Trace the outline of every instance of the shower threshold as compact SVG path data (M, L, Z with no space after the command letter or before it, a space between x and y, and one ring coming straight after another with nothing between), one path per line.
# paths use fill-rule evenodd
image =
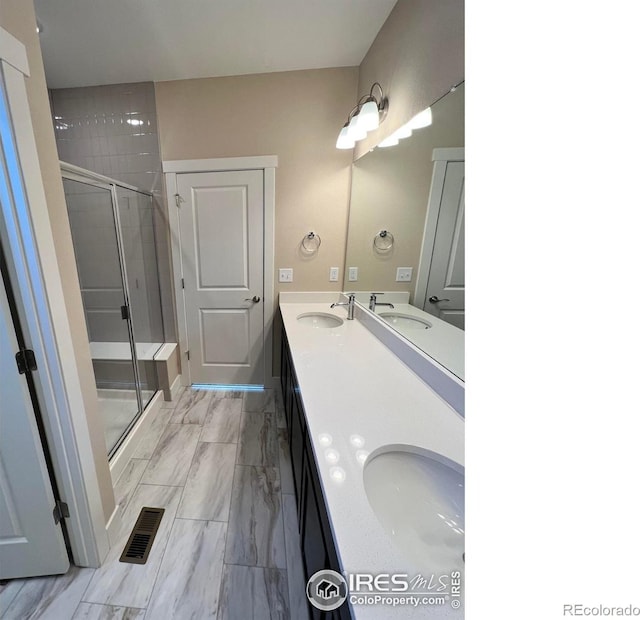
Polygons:
M100 415L103 421L105 437L108 453L113 449L138 413L138 404L135 390L129 389L109 389L99 388L98 393L98 399ZM151 390L142 390L143 402L149 402L155 391Z

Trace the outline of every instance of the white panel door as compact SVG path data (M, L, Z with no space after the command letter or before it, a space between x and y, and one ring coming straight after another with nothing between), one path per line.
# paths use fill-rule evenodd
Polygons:
M449 161L446 165L446 169L438 216L424 310L464 330L465 296L464 239L465 218L464 213L464 186L465 174L463 161Z
M190 378L192 384L264 384L263 302L264 188L263 170L182 174L177 175L178 193L182 199L179 216Z
M70 568L60 523L56 525L53 518L53 511L55 503L25 375L19 374L14 355L19 350L3 281L0 277L0 416L0 579L59 574L65 573Z

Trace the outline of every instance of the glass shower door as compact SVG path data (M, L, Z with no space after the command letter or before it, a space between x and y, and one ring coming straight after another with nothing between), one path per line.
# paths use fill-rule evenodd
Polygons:
M137 362L138 376L140 381L142 404L143 408L147 405L159 386L154 356L164 342L164 333L155 238L154 213L151 195L116 185L117 208L121 234L121 242L129 296Z
M89 338L91 354L108 452L112 454L142 409L136 388L137 378L132 340L132 329L129 317L129 302L125 285L113 200L113 193L110 186L99 186L65 178L63 180L82 298Z

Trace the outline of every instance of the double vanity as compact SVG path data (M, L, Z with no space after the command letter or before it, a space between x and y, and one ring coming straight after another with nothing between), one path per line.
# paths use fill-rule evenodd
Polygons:
M463 618L462 589L464 570L464 455L463 382L408 341L359 303L354 304L352 321L348 317L347 297L334 293L280 293L280 307L284 328L281 376L289 437L306 578L327 567L360 581L360 587L352 580L347 603L332 612L321 612L313 607L314 618L367 620L401 618ZM393 606L374 600L375 596L403 598L420 601ZM380 576L377 590L368 586L367 575ZM384 575L396 575L391 584ZM395 312L400 318L408 312Z

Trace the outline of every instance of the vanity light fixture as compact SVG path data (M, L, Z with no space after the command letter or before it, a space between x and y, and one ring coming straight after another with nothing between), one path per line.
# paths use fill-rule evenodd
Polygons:
M400 139L403 139L412 136L412 129L409 122L401 127L393 133L378 144L378 146L384 148L397 145Z
M379 147L384 148L388 147L395 146L399 143L399 139L393 134L386 138L378 144Z
M416 115L409 121L408 125L413 129L418 129L426 127L431 125L433 121L432 116L432 112L430 106L424 110Z
M453 86L444 94L437 99L429 106L411 118L412 119L389 136L380 142L377 146L383 148L394 146L398 144L401 139L412 136L413 130L420 129L432 125L433 121L432 111L431 107L438 102L448 94L455 91L463 82L463 80Z
M351 111L346 122L340 132L336 144L336 148L341 149L349 149L354 147L356 142L365 138L368 132L372 131L378 128L381 120L386 112L387 108L387 99L380 84L376 81L371 88L369 94L362 96L356 105ZM374 90L377 88L381 92L378 99L374 94Z
M411 136L414 128L419 128L412 125L413 119L409 122L408 122L378 144L379 147L384 148L394 146L398 144L400 140Z
M410 123L407 123L394 132L394 136L399 139L403 139L411 136L413 132L412 128L410 127Z

